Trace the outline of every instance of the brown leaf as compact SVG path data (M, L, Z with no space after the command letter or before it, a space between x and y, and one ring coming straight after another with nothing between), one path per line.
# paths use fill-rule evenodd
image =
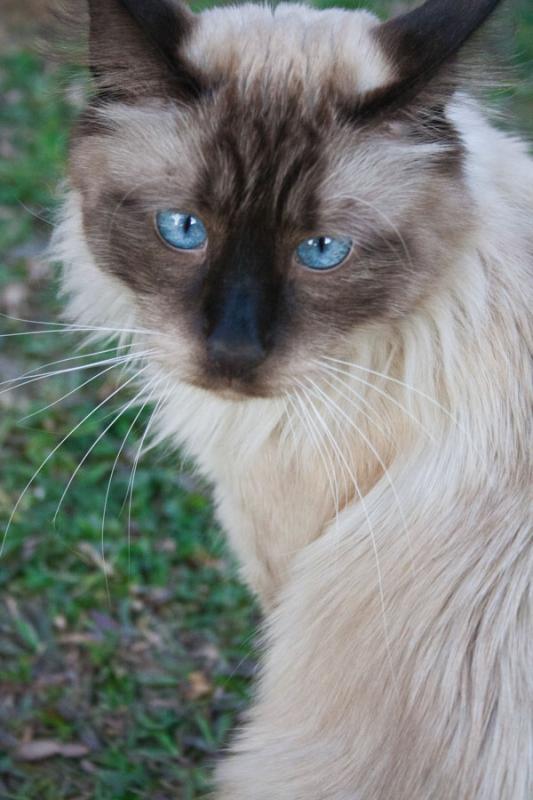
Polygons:
M95 633L90 633L86 634L82 633L73 633L71 634L66 634L59 636L57 640L60 644L71 645L88 645L102 642L102 636Z
M161 540L155 545L155 549L159 551L159 552L172 554L176 552L177 548L177 544L175 540L169 537L168 537Z
M67 621L66 617L62 614L58 614L53 617L53 624L56 629L60 631L65 631L67 627Z
M64 743L59 741L48 739L42 739L23 743L18 746L14 753L14 757L19 760L26 761L38 761L47 759L52 757L59 756L66 758L81 758L85 756L89 753L89 749L84 745L77 743Z
M213 686L203 672L196 671L190 673L188 676L188 686L186 692L187 699L195 700L212 693Z
M5 308L8 314L15 315L21 313L28 298L28 288L23 282L13 282L4 287L0 297L0 302L3 308Z
M89 562L100 570L106 575L110 577L114 575L114 569L111 563L104 559L103 555L89 542L82 542L77 546L80 553L86 557Z
M8 611L13 619L20 619L20 613L17 601L10 595L5 596L5 603L7 607Z

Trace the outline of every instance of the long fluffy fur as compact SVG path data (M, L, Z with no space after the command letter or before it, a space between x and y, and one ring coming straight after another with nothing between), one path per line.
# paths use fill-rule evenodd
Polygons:
M249 720L218 769L219 800L521 800L528 800L533 792L531 530L532 295L533 233L533 164L521 142L493 129L466 99L458 96L448 112L467 150L465 166L475 222L461 253L440 283L408 316L358 327L329 364L332 371L314 383L328 396L311 395L318 412L292 398L226 400L179 382L159 413L159 435L185 446L214 484L219 516L242 563L243 576L261 599L266 610L264 666ZM83 324L142 325L132 292L96 265L85 240L79 194L71 192L55 237L56 251L63 262L69 317ZM334 370L370 404L354 410L353 397L336 379ZM222 10L208 19L219 32L226 19ZM364 370L341 363L355 361ZM381 421L381 433L369 417Z

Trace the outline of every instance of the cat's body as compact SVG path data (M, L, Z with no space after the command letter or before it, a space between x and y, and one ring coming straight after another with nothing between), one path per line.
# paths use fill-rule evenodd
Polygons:
M532 792L533 705L531 492L533 164L521 143L493 129L466 95L448 98L445 124L424 126L414 137L405 118L376 123L352 162L336 149L318 171L316 133L309 131L293 181L311 184L322 226L327 216L319 207L332 206L331 223L357 230L356 219L369 206L386 221L391 256L408 262L401 287L388 257L374 263L394 291L384 292L361 254L359 284L337 272L342 293L337 300L324 296L322 306L342 306L344 296L371 294L348 325L333 317L330 334L319 310L309 313L319 337L301 320L293 350L279 334L281 356L259 389L249 386L240 396L230 375L192 374L201 344L186 342L196 325L156 309L157 291L169 292L168 252L157 269L157 290L147 289L153 261L163 257L153 244L136 243L138 258L147 260L132 278L120 257L109 267L113 245L123 254L125 245L95 233L135 187L157 176L162 208L173 207L169 182L171 155L179 161L182 196L192 197L196 154L187 135L175 142L173 124L183 110L152 103L142 111L129 104L105 108L107 132L93 123L74 149L71 194L55 242L64 262L70 316L83 324L158 329L156 357L150 369L159 401L156 418L160 435L184 445L214 484L219 515L249 583L266 611L266 654L252 716L219 769L219 800L528 800ZM307 91L324 75L332 51L348 52L354 37L357 45L350 66L359 74L360 93L375 92L394 72L370 33L378 23L369 15L331 13L331 39L322 54L314 41L323 16L302 7L270 9L246 7L208 13L197 33L192 33L184 62L221 75L233 69L239 77L230 92L254 90L256 105L241 114L243 149L213 145L204 160L218 163L212 182L237 180L227 160L242 165L264 156L245 133L255 117L272 122L265 100L273 90L275 122L290 142L293 111L283 117L275 81L308 78ZM266 185L275 193L276 171L252 180L249 165L239 198L247 198L256 232L270 217L254 213L254 202ZM327 275L298 276L287 306L298 320L297 297L313 298ZM226 302L227 278L213 306L208 275L206 313L216 315ZM116 183L112 207L99 217L107 176ZM333 72L345 97L347 59ZM288 214L298 215L298 201L284 188ZM264 82L261 107L252 78L256 69ZM154 335L134 334L134 341L154 347ZM333 143L339 133L324 111L319 124L331 127ZM290 174L290 151L279 181ZM355 203L342 204L351 190ZM239 331L251 330L248 316ZM250 48L241 47L245 30Z

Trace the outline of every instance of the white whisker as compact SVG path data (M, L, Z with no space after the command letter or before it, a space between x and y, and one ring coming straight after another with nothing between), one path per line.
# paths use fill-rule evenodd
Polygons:
M370 440L359 427L334 400L327 395L315 382L308 378L309 383L313 385L323 398L334 407L363 440L376 459L382 470L388 482L394 497L400 516L410 555L413 572L415 574L414 559L414 553L405 515L403 509L399 496L389 471L383 460ZM335 389L334 385L329 380L325 379L331 388Z
M394 405L416 424L433 443L436 442L435 438L425 426L421 423L419 419L402 404L389 394L370 382L363 379L346 370L341 369L337 367L322 365L331 372L347 376L355 380L373 390L385 398Z
M284 398L287 403L285 410L285 418L288 424L283 426L283 435L280 439L280 444L282 451L285 449L287 439L290 435L294 453L298 456L298 439L294 425L293 417L291 412L294 412L294 407L291 396L289 392L284 392Z
M68 439L91 417L103 406L135 379L137 378L139 373L131 377L123 384L115 390L87 414L50 452L42 462L23 489L18 498L12 510L5 529L0 546L0 559L3 554L8 534L15 515L23 499L35 480L53 456Z
M364 515L366 520L375 561L384 635L387 654L393 682L397 696L399 697L399 690L394 669L386 609L383 579L375 533L365 499L357 480L345 456L322 416L312 401L308 393L306 392L308 402L339 458L342 462L359 498ZM319 395L311 389L314 396L320 399Z
M0 386L11 384L28 378L35 377L35 373L46 368L73 361L102 355L122 349L131 348L131 343L122 345L118 345L101 350L88 353L81 353L75 356L71 356L67 358L57 360L40 365L29 370L25 373L15 378L8 379L0 382ZM87 364L91 367L91 362Z
M143 448L150 429L159 409L164 401L168 396L170 390L167 388L167 393L162 395L157 402L151 414L141 438L140 443L135 456L125 498L128 502L128 523L127 527L128 553L128 570L130 573L131 565L131 531L132 509L134 483L138 465L143 452ZM171 385L169 380L167 387Z
M21 323L39 325L44 326L42 327L49 326L55 328L72 328L76 323L64 323L57 321L53 321L33 320L25 318L15 316L0 312L0 317Z
M298 408L295 405L295 410L300 420L309 433L313 446L317 453L322 463L329 486L333 501L335 526L337 530L338 519L340 508L340 494L337 476L334 463L331 455L326 447L321 448L320 437L315 423L298 392L295 392L295 398L298 402L302 415L298 412ZM304 393L306 388L302 387ZM326 460L326 458L329 462L329 467ZM306 420L308 424L305 424Z
M317 360L316 364L323 373L328 373L329 377L333 378L355 396L359 402L363 404L373 412L373 416L363 410L359 404L355 402L353 398L347 395L336 385L330 384L339 395L345 399L352 405L356 412L365 418L371 424L386 438L390 433L381 424L381 420L377 414L376 410L372 404L361 394L354 389L348 382L338 375L331 373L327 365Z
M486 457L471 440L471 434L459 421L455 415L433 397L421 390L399 379L378 371L360 365L354 362L350 362L330 357L323 357L327 360L353 368L374 375L392 383L402 387L420 397L428 402L445 415L470 442L470 447L477 454L481 464L485 463ZM419 420L416 420L417 424L422 428L431 441L435 442L435 438L428 432ZM360 380L352 373L343 373L357 380ZM381 394L381 390L369 383L368 385L372 387ZM414 419L414 417L403 407L404 412ZM393 400L390 396L384 393L391 400Z
M142 395L145 390L143 386L140 392L123 406L121 410L105 428L99 435L87 451L76 467L68 481L59 501L53 517L53 523L55 524L56 520L69 489L76 476L90 454L102 439L114 425L123 415L130 408L135 404ZM149 367L145 366L131 377L128 383L137 378ZM124 388L125 384L120 388Z
M108 333L116 335L132 334L145 335L160 335L159 331L153 331L141 329L126 328L126 329L115 328L96 326L91 326L73 325L59 328L53 328L49 330L44 329L35 331L25 331L0 334L0 338L6 338L37 335L48 335L61 333L65 334L83 332L91 333L96 332Z
M456 424L458 424L456 418L447 408L432 397L417 388L410 385L405 382L381 372L360 365L354 362L352 362L325 356L326 360L334 362L366 372L403 387L428 401L451 419Z
M150 355L151 351L147 351L132 355L123 361L119 361L99 372L85 381L46 406L35 411L21 418L17 423L22 423L32 418L57 405L72 395L78 392L85 387L102 376L122 365L129 366L133 361Z
M0 317L21 323L44 326L42 328L50 327L53 329L67 329L68 331L91 330L104 331L116 333L128 333L151 334L157 334L158 332L145 329L132 329L114 328L73 323L64 323L57 321L52 321L32 320L11 315L0 312Z
M144 389L144 391L149 390L149 395L136 414L124 437L114 460L106 489L102 516L101 529L101 550L102 562L105 563L105 523L109 497L112 483L116 468L127 441L139 418L146 407L151 400L159 382L162 379L153 378Z
M117 365L114 363L102 370L68 392L64 394L59 398L45 406L21 418L17 422L20 424L44 412L57 405L70 396L78 392L86 386L106 374L115 369Z
M42 380L96 367L112 365L113 366L120 365L129 361L136 357L140 357L150 351L145 351L138 354L129 354L124 356L120 356L73 367L57 370L35 375L31 377L18 379L22 381L21 382L0 390L0 395L11 391L15 391L26 386Z
M27 206L20 200L18 202L21 207L32 217L37 220L45 224L50 227L53 227L53 222L38 214Z

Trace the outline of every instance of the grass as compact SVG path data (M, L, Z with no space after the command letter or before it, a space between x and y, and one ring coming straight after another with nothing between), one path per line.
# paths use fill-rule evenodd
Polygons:
M112 400L83 424L49 461L17 506L0 564L0 797L4 800L56 800L60 798L106 800L196 798L208 791L210 766L246 704L255 663L253 636L258 617L253 601L236 578L236 572L214 520L207 487L195 478L176 453L149 453L139 464L132 501L130 531L127 505L122 507L148 411L140 417L118 460L105 520L104 541L105 564L102 559L102 514L107 485L116 455L137 413L128 411L94 449L70 488L54 526L53 519L60 496L76 466L106 425L118 404ZM40 256L55 202L56 186L63 174L68 135L83 78L75 72L53 68L22 46L0 58L0 189L0 311L41 321L57 318L54 275L44 269ZM88 379L84 372L26 385L15 392L0 390L0 532L4 528L21 492L36 469L70 429L118 387L121 377L110 373L39 414L40 410ZM76 341L68 334L18 336L0 339L0 380L4 380L74 352ZM524 4L519 35L520 60L526 76L533 53L533 11ZM530 129L533 106L531 83L522 82L512 101ZM52 740L56 748L76 744L75 757L58 756L29 760L43 740ZM20 333L33 328L4 318L1 333Z

